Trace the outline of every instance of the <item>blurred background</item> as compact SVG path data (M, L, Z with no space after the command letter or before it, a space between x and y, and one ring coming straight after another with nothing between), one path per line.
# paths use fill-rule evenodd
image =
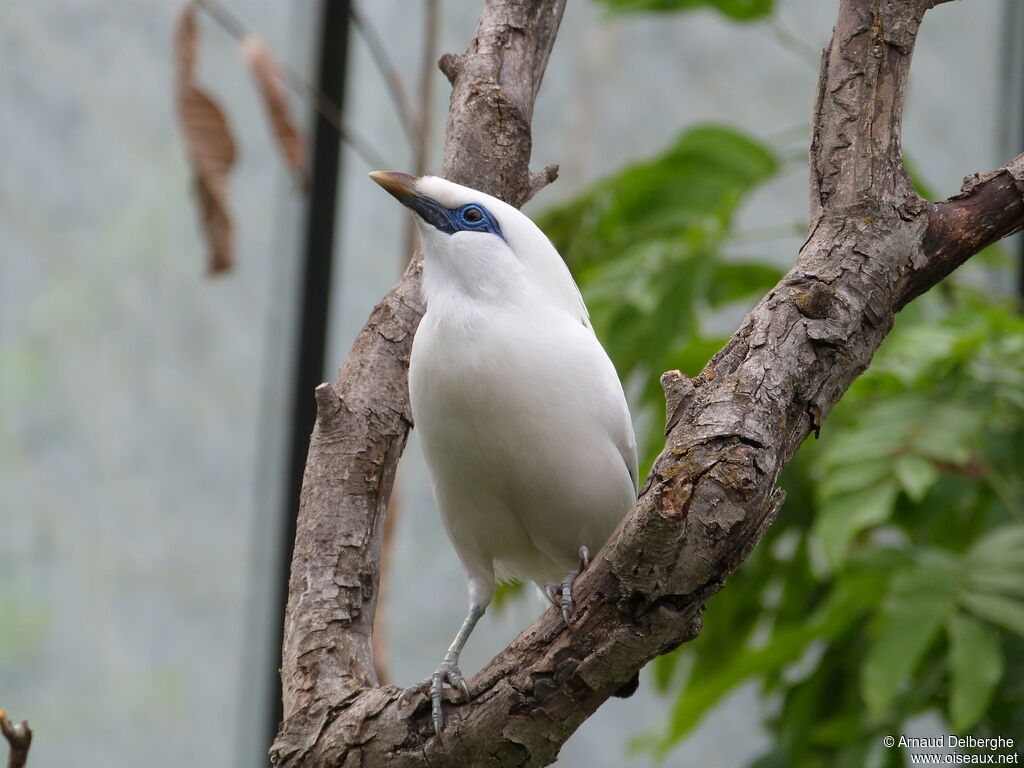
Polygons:
M397 279L407 256L407 215L365 177L374 167L439 169L449 86L435 68L424 100L423 53L465 50L481 4L467 0L225 1L197 8L198 84L221 104L235 138L238 162L227 183L237 264L210 277L185 143L175 113L174 33L183 4L177 0L7 0L0 9L0 706L35 727L30 766L264 766L278 711L276 671L290 532L315 383L332 378L372 307ZM564 746L559 766L904 765L906 754L880 745L886 733L1002 735L1024 741L1024 328L1018 310L1020 243L1007 240L901 314L890 341L784 478L790 499L764 544L708 608L702 638L649 666L633 699L610 701ZM806 233L808 125L821 50L829 38L838 3L818 0L573 0L568 6L534 114L534 168L558 162L561 178L527 205L573 268L632 400L646 469L658 447L662 415L658 374L669 367L695 374L757 299L792 261ZM956 192L964 175L997 167L1024 149L1024 7L1013 0L970 0L929 11L916 49L904 124L904 148L920 190L938 200ZM389 554L384 639L391 682L408 685L433 669L462 618L463 574L436 517L415 432L399 469L397 530ZM288 103L317 165L304 193L282 161L237 43L245 31L263 39L283 65ZM462 659L473 673L544 608L530 591L509 590L477 629ZM426 114L426 156L417 159L417 120ZM384 60L403 81L398 98Z

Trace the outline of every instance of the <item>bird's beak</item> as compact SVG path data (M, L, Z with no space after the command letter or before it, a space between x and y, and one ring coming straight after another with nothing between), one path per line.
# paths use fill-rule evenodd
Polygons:
M415 187L419 179L409 174L391 171L376 171L369 174L370 178L416 214L420 220L441 231L450 234L456 231L451 212L438 202L418 192Z
M374 171L369 174L370 178L404 205L409 206L418 195L414 187L419 178L406 173L393 171Z

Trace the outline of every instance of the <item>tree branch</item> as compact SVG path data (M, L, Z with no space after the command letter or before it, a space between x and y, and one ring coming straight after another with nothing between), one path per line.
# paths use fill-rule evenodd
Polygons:
M470 681L471 703L449 703L443 740L434 737L425 700L411 713L397 707L398 688L373 687L372 671L362 652L372 613L380 516L409 420L403 366L420 307L408 295L396 304L392 293L375 312L335 385L318 389L320 415L311 445L293 569L285 649L286 722L274 750L278 763L352 766L539 766L551 763L574 730L647 661L699 635L703 606L758 542L783 503L776 479L806 437L817 429L853 380L867 367L901 307L987 243L1024 223L1019 158L1001 171L972 181L958 197L935 206L916 197L900 158L900 118L908 69L919 23L933 0L843 0L832 41L823 58L811 153L812 223L794 267L750 313L726 345L692 381L676 371L665 374L668 438L637 503L576 584L577 617L569 629L549 610ZM489 3L467 54L442 58L441 67L454 82L444 174L520 203L529 195L529 115L556 23L535 38L526 22L543 25L559 4ZM416 283L419 265L414 264L396 291ZM494 73L518 85L495 86Z
M317 418L310 444L299 509L285 622L281 668L285 718L270 753L278 765L318 764L315 756L328 747L320 742L326 728L343 710L356 723L394 699L392 690L377 688L370 643L379 582L381 545L387 502L412 420L407 391L407 370L413 335L423 311L420 295L421 263L416 256L401 279L374 310L334 382L316 388ZM473 39L465 55L442 57L444 72L453 82L442 174L520 205L539 187L529 170L533 105L564 8L566 0L487 0Z
M924 12L934 4L934 0L902 0L898 2L878 2L866 0L842 0L832 41L824 53L819 77L817 102L813 119L811 157L812 225L823 208L855 205L864 198L884 197L903 199L913 195L912 185L902 163L900 147L903 102L916 34Z
M983 175L976 174L965 179L961 192L945 201L931 205L928 228L924 240L925 261L917 263L907 275L900 303L901 307L947 276L974 254L1003 238L1020 230L1024 224L1024 155L1020 155L1004 167Z
M13 723L7 718L5 710L0 709L0 731L7 741L10 749L7 768L23 768L26 764L33 733L26 719L18 723Z

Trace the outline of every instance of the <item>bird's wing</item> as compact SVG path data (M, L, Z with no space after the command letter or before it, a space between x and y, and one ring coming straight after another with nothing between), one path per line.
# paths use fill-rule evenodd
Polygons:
M535 284L542 288L561 308L568 312L586 328L591 328L589 314L580 291L564 261L552 243L538 228L536 237L527 245L520 246L520 256L533 272Z
M634 488L638 490L638 464L637 447L635 439L629 429L628 444L625 448L620 449L634 484Z
M580 290L571 275L566 264L559 255L558 262L562 275L565 279L561 281L559 287L562 299L568 311L578 318L585 327L591 328L588 309L585 304Z
M619 428L613 436L615 444L627 468L633 483L635 492L638 487L638 462L637 447L630 414L623 395L620 406L618 417Z
M588 311L580 291L563 259L548 238L544 235L543 242L550 251L538 255L533 259L534 265L544 284L561 306L593 333ZM619 386L619 396L617 400L617 411L614 415L611 436L627 468L636 491L638 483L638 466L637 447L628 406L614 367L609 361L611 377ZM601 346L601 354L607 357L606 351Z

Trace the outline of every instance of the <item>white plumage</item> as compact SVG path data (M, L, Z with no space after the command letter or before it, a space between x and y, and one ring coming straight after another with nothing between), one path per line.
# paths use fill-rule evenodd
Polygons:
M467 690L455 663L467 636L490 601L496 577L558 583L575 567L581 545L596 553L636 498L636 445L626 401L614 367L593 332L581 295L561 257L542 231L526 215L496 198L436 177L415 177L394 173L374 173L373 178L415 212L423 249L423 291L427 309L414 339L409 382L414 424L420 433L440 516L467 573L471 612L440 670L422 685L435 693L435 727L440 729L440 690L443 680Z
M424 257L423 287L427 310L415 337L410 366L410 392L415 426L420 432L441 518L469 576L472 600L482 606L489 602L495 577L557 582L574 567L581 544L596 553L635 499L636 449L628 409L615 369L590 327L585 305L569 272L553 245L528 217L500 200L435 177L424 177L415 185L418 192L453 210L470 203L482 204L497 220L507 243L490 232L459 231L449 235L418 218Z

